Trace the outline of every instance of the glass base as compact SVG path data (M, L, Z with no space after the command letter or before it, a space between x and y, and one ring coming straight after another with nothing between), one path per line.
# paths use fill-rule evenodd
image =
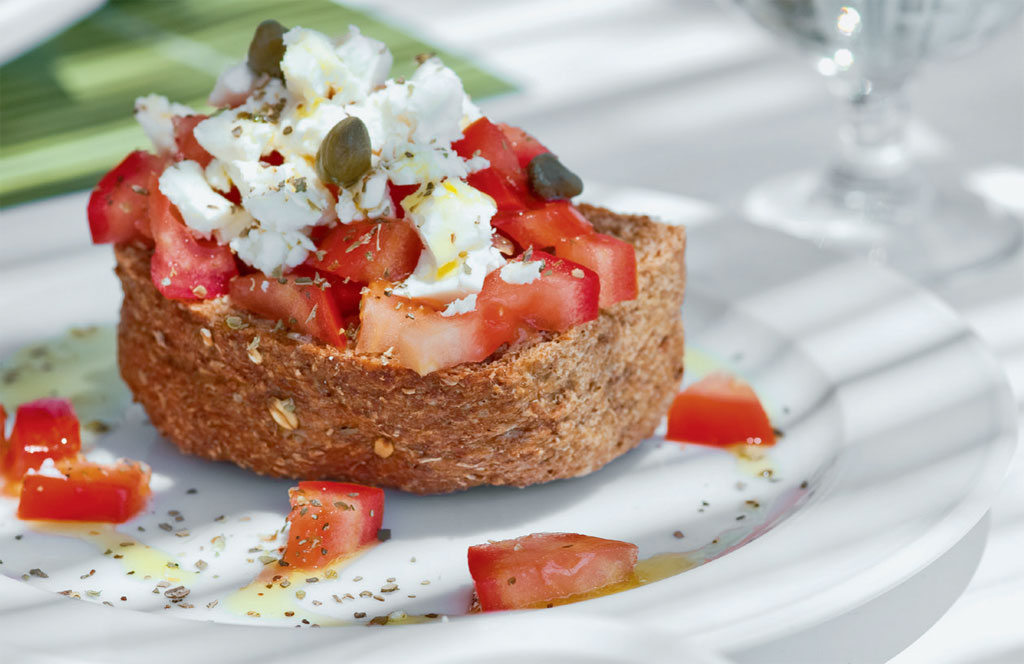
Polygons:
M750 221L810 240L821 246L864 257L872 263L885 264L920 281L940 280L968 270L996 263L1015 253L1021 247L1024 224L1010 215L992 210L982 199L958 185L940 186L929 199L905 210L881 209L857 198L858 192L851 193L846 205L839 205L834 199L823 195L816 173L796 173L771 180L755 188L745 200L745 213Z

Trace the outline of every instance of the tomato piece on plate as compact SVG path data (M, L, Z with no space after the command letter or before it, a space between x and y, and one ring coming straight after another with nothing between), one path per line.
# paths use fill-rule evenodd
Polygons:
M556 256L568 259L595 271L600 279L600 292L599 307L606 308L618 302L636 299L638 292L636 257L634 246L622 240L605 234L591 233L571 238L562 238L555 248Z
M330 272L344 279L363 284L378 280L399 281L410 275L415 268L423 248L418 234L410 223L396 219L379 221L362 221L339 225L328 233L320 243L318 252L310 254L305 264L322 272Z
M635 544L570 533L539 533L508 540L473 546L468 549L468 564L481 609L486 612L511 609L540 608L552 601L590 592L630 579L638 559L638 548Z
M66 399L44 398L18 406L13 428L3 459L4 472L10 480L18 480L30 469L37 469L47 457L56 461L77 455L81 448L79 421L70 402Z
M157 289L167 298L182 300L208 299L227 294L230 279L238 274L234 257L228 246L196 238L182 221L177 211L170 202L159 190L155 176L150 184L150 220L155 243L155 250L151 260L151 278Z
M513 152L516 156L520 165L523 169L527 168L531 160L539 154L550 152L550 150L542 144L535 138L520 128L508 125L500 122L498 126L504 135Z
M705 377L687 388L675 397L669 412L666 438L678 441L709 445L753 444L760 445L774 445L776 441L771 423L757 395L749 384L725 372L716 372Z
M492 220L492 225L524 248L532 246L537 249L545 249L556 246L562 238L573 238L594 232L591 224L569 201L551 201L540 208L509 213L499 211Z
M164 159L142 150L130 153L125 159L102 178L92 192L88 204L87 213L93 244L122 242L150 237L148 211L150 202L149 189L151 176L160 174L164 167Z
M319 569L330 565L341 557L355 553L365 546L377 542L384 510L384 491L378 488L355 484L327 481L303 481L289 491L291 510L287 518L290 523L286 547L282 560L292 567L299 569Z
M392 294L390 284L376 281L364 292L360 310L360 326L356 348L359 352L388 353L400 365L424 375L436 370L468 362L477 362L487 358L500 346L514 338L516 331L508 318L488 317L479 309L467 313L445 316L428 305Z
M207 119L207 115L196 114L185 116L174 116L172 120L177 149L175 160L190 160L198 162L204 169L214 157L202 147L194 137L194 130L195 126Z
M144 463L122 460L113 465L94 464L78 457L58 462L57 467L63 477L32 473L24 476L18 508L18 517L22 519L36 519L122 523L133 517L143 509L150 494L149 482L151 471Z
M468 159L474 156L481 156L487 159L491 165L487 168L470 174L467 178L468 184L492 197L495 201L499 211L515 211L541 204L530 193L527 174L502 130L483 116L464 129L464 137L452 144L453 149L462 157Z
M292 275L281 279L268 277L260 273L236 276L230 281L229 292L232 303L269 320L281 320L284 325L316 338L325 343L341 348L347 345L342 318L332 295L326 292L329 288L322 284L296 283L305 278Z
M419 189L419 185L415 184L409 185L397 185L388 182L389 193L395 213L395 217L400 219L405 218L405 210L401 204L406 197L414 193Z
M495 270L487 276L477 300L477 307L490 321L521 321L541 330L564 331L574 326L598 318L600 285L598 275L588 268L541 251L529 251L529 263L542 262L537 266L540 276L528 283L508 283L502 276L504 268ZM524 253L509 263L521 262L527 257Z

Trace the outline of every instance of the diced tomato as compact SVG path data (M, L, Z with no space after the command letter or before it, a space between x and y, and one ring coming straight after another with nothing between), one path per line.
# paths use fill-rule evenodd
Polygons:
M148 231L149 224L148 211L150 200L150 177L163 171L164 159L144 151L134 151L101 179L91 194L88 206L88 218L93 244L116 243L152 236Z
M6 452L6 422L7 414L4 406L0 403L0 457L1 459Z
M501 345L513 339L516 333L513 319L487 316L479 309L463 314L444 316L430 306L391 294L390 285L385 282L375 282L364 293L360 311L360 328L356 349L361 352L382 353L390 351L393 359L400 365L424 375L436 370L468 362L477 362L487 358Z
M483 288L477 299L477 307L489 321L521 321L541 330L564 331L574 326L598 318L600 285L597 275L588 268L541 251L532 251L531 261L544 261L540 270L541 276L529 283L521 284L508 283L501 277L502 269L495 270L486 277ZM520 256L512 262L523 260L524 256Z
M81 447L79 421L70 402L66 399L44 398L18 406L13 429L3 457L3 470L10 480L17 481L28 469L38 469L45 459L50 458L56 461L77 455Z
M577 534L563 533L541 533L470 547L468 551L468 564L481 609L486 612L511 609L540 608L552 601L586 593L629 580L637 563L638 549L634 544Z
M281 166L284 162L284 158L282 154L276 150L266 155L260 157L261 162L274 166Z
M467 176L467 183L494 198L499 211L515 211L542 204L529 191L527 174L502 130L483 116L467 127L464 131L464 137L452 144L453 149L462 157L467 159L479 155L489 160L490 166Z
M676 396L669 413L666 439L708 445L727 445L739 443L762 445L774 445L776 438L769 419L755 392L749 384L725 372L717 372L709 375L692 385Z
M634 247L627 242L605 234L592 233L571 238L562 238L555 248L556 256L568 259L593 270L598 275L600 282L600 292L599 307L605 308L621 301L636 299L638 291L636 257Z
M229 247L194 237L168 199L158 190L155 176L151 182L150 199L150 221L155 243L155 250L151 260L151 278L157 289L168 299L189 300L213 298L227 293L229 280L238 274L234 257Z
M354 484L326 481L303 481L289 491L291 510L287 518L290 523L286 547L282 560L292 567L299 569L319 569L330 565L340 557L354 553L364 547L377 541L384 510L384 492L378 488Z
M321 271L331 273L364 285L376 280L401 281L413 272L422 251L422 243L417 232L408 222L392 219L379 221L364 221L342 224L331 230L318 246L320 251L310 254L305 264Z
M520 128L508 125L500 122L498 125L517 158L521 167L525 169L533 158L539 154L550 152L550 150L543 145L535 138Z
M551 201L541 208L509 213L499 211L492 220L492 225L507 235L523 248L532 246L537 249L545 249L556 246L562 238L572 238L595 232L591 224L569 201Z
M405 218L405 211L401 204L404 199L418 190L419 186L415 184L411 185L396 185L389 182L388 185L389 189L389 193L395 213L395 218Z
M330 285L326 287L326 293L331 296L335 303L339 314L343 317L358 314L359 306L363 285L350 281L346 281L334 274L327 272L321 272L306 265L300 265L292 271L289 276L310 278L319 285L323 279Z
M112 466L91 463L80 457L59 462L56 467L66 476L61 478L37 474L27 474L23 479L17 516L22 519L36 519L122 523L133 517L143 509L150 494L149 482L151 471L145 464L123 460Z
M190 160L195 161L205 168L213 158L198 142L194 137L194 127L209 117L201 114L185 116L176 116L172 118L177 149L175 160Z
M280 320L287 326L314 337L325 343L341 348L346 347L346 338L343 330L344 324L336 303L326 286L313 284L300 284L295 281L301 277L290 276L282 279L268 277L260 273L236 276L230 281L229 290L230 298L235 305L271 320Z

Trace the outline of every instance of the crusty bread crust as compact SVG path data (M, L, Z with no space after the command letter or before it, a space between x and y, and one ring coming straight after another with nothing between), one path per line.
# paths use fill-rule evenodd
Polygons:
M485 484L523 486L590 473L630 449L653 432L672 399L683 373L683 331L680 312L685 282L685 229L581 204L580 209L599 230L633 243L638 253L639 298L604 309L598 319L561 333L502 350L485 362L460 365L421 376L382 357L333 347L273 328L274 324L233 308L226 297L196 304L164 299L150 282L150 250L136 245L116 246L117 272L125 291L117 342L121 374L158 430L185 452L216 460L228 460L261 474L302 479L340 479L422 493L448 492ZM248 326L237 330L227 325L226 316L239 316ZM259 335L258 355L246 350Z

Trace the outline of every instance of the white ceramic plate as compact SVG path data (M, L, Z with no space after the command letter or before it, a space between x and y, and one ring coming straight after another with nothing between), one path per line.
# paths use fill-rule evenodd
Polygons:
M0 500L0 637L8 648L92 661L283 660L287 654L322 650L369 659L415 655L420 661L470 661L475 655L592 660L680 659L686 637L714 650L749 647L847 611L901 582L952 546L981 518L995 493L1016 443L1016 412L1004 378L982 345L947 307L892 274L842 260L772 231L714 219L709 210L686 199L652 192L592 187L588 197L622 211L641 210L690 224L687 382L714 368L727 368L752 382L785 437L762 461L741 460L725 452L653 439L589 477L519 490L487 487L449 496L420 497L389 491L385 520L393 538L338 570L338 578L296 582L284 591L236 593L259 573L287 510L286 481L260 478L230 466L182 456L155 432L115 379L110 332L102 331L48 346L48 352L25 350L74 326L114 323L120 298L109 248L88 246L82 196L65 197L6 212L0 249L0 354L5 368L41 378L19 394L0 384L7 405L54 390L75 397L82 420L99 419L116 426L90 443L92 457L130 456L151 463L156 494L148 512L114 531L46 533L13 519L14 500ZM670 564L690 571L627 592L551 610L511 615L464 616L471 590L464 552L472 544L540 531L573 531L636 542L644 559L668 552ZM450 616L411 626L361 627L370 618L399 612ZM157 584L188 585L190 597L172 606ZM58 382L42 370L48 364L66 368ZM82 598L74 602L56 593L66 590ZM399 590L382 592L392 578Z

